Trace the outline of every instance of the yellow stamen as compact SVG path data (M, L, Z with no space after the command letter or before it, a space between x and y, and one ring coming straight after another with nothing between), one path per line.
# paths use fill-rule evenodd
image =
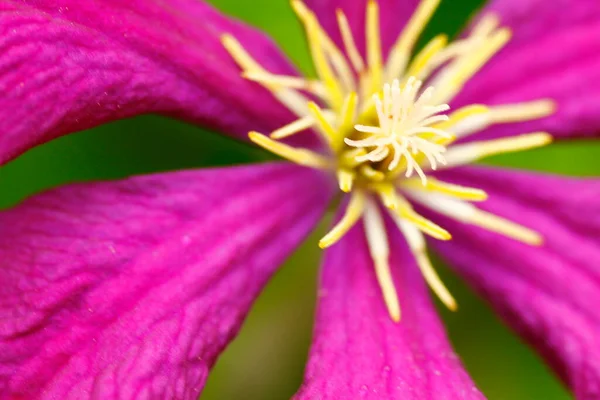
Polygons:
M446 152L445 157L447 163L445 167L452 167L471 163L477 160L493 155L530 149L543 146L549 144L552 140L552 136L544 131L492 140L469 143L452 147Z
M514 239L530 245L540 246L543 242L543 237L538 233L530 229L496 215L480 210L476 209L468 222L486 229Z
M540 100L515 104L510 104L490 107L491 118L490 123L508 123L532 120L542 118L550 115L554 113L556 109L556 105L554 101L547 99Z
M376 276L383 295L386 306L392 320L399 323L401 317L399 300L391 272L389 262L389 246L384 223L382 218L375 204L368 200L365 209L364 221L365 233L371 257L375 265Z
M496 14L492 13L488 13L482 17L474 28L471 32L471 37L486 37L492 33L499 25L499 18Z
M275 75L267 73L257 72L245 72L241 75L247 79L263 84L269 85L280 86L289 88L309 91L323 98L326 96L325 89L319 81L305 79L300 77L279 75Z
M437 239L446 241L452 238L451 234L445 229L423 217L417 213L411 208L407 208L401 207L399 211L399 216L406 219L412 223L421 231L432 237Z
M375 169L371 166L368 164L363 164L359 169L360 173L365 177L373 181L378 182L385 180L385 174Z
M311 127L315 122L312 116L308 116L299 119L272 132L269 136L273 139L282 139L303 131Z
M361 73L364 69L364 62L358 50L354 40L350 26L346 17L344 13L341 9L337 9L336 12L339 27L342 38L346 52L354 68L357 73Z
M426 248L426 243L422 234L410 223L395 215L391 215L406 239L410 249L413 254L422 273L428 285L446 307L452 311L457 311L457 304L454 298L446 287L433 267L427 255Z
M253 73L270 74L262 66L253 59L233 36L228 34L221 35L221 42L226 49L239 66L247 73L255 72ZM284 88L279 85L265 83L265 87L272 92L275 97L290 110L299 117L305 116L308 112L306 105L307 98L293 89Z
M487 126L487 121L489 112L489 108L485 106L476 104L463 107L455 111L450 115L448 120L438 123L433 127L446 131L451 131L458 137L462 137L474 132L478 131Z
M348 168L354 168L362 163L356 159L366 154L366 149L351 149L343 152L339 156L340 164Z
M520 241L532 245L539 245L543 242L543 238L536 232L532 230L498 216L481 210L470 203L460 200L442 195L410 190L404 191L413 199L435 211L459 221L479 226L486 229Z
M350 170L344 169L338 169L337 176L339 187L342 192L349 193L351 192L355 178L356 177L355 173Z
M309 102L308 107L320 130L323 136L334 151L338 150L342 142L342 138L338 131L331 125L325 116L324 112L317 104L313 102Z
M331 163L329 159L321 155L306 149L298 149L273 140L266 136L260 133L252 131L248 134L251 141L271 152L298 164L319 169L327 169L331 168Z
M439 193L452 196L457 198L472 201L483 201L487 199L487 193L482 190L449 183L444 182L430 177L427 181L427 183L424 187L420 179L410 179L399 182L402 187L406 187L417 190L438 192Z
M247 72L255 72L268 73L263 67L250 56L237 40L232 35L228 34L221 35L221 41L223 45L236 62L241 68Z
M440 0L423 0L419 5L405 27L402 33L393 46L388 59L386 74L386 80L390 81L401 76L405 69L416 42L435 11L439 4Z
M344 215L341 219L319 242L319 247L323 249L331 246L341 239L353 226L363 214L366 199L364 193L356 189L352 194Z
M369 0L367 4L366 27L367 55L367 59L369 70L369 75L372 94L379 91L382 84L382 71L383 67L382 62L382 53L380 37L379 14L379 7L377 1L373 0Z
M396 199L399 205L399 206L396 212L398 216L407 220L415 225L418 229L432 237L441 240L450 240L452 236L448 231L416 213L408 201L403 197L397 194Z
M415 57L413 62L410 65L406 77L414 77L420 80L422 80L427 77L433 64L431 62L434 57L447 45L448 39L447 35L441 34L432 39Z
M346 135L352 128L356 117L357 105L358 98L356 92L351 92L345 98L340 117L341 122L339 126L339 130L342 134Z
M308 10L302 1L298 0L292 0L291 4L298 17L304 25L306 32L313 61L316 70L327 91L329 99L335 110L341 107L343 99L339 83L327 59L324 49L322 30L316 18L312 12Z
M511 36L510 30L506 28L502 28L495 33L480 50L472 53L471 57L467 58L461 68L457 72L454 78L454 85L462 87L462 84L472 77L472 75L476 72L495 54L507 43Z
M397 210L400 201L397 195L395 187L391 184L387 183L377 184L373 185L373 189L377 192L381 199L384 206L392 210Z
M511 35L510 29L502 28L495 33L485 42L485 46L481 46L477 51L472 51L457 61L454 68L451 67L445 74L442 74L442 78L437 79L431 84L440 89L435 94L435 101L442 103L448 103L462 88L467 81L495 54L507 43Z
M349 64L348 64L344 55L321 27L320 29L323 40L323 46L327 53L332 65L339 76L339 79L343 85L346 91L352 91L356 90L356 85L353 73Z

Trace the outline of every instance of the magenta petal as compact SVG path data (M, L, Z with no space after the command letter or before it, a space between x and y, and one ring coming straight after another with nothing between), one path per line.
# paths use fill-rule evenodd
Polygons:
M74 185L34 197L16 208L0 214L0 256L3 261L0 278L0 398L46 399L197 399L210 369L219 353L236 334L248 309L266 281L316 223L324 211L331 190L316 171L284 164L267 165L162 174L109 183Z
M538 174L480 168L467 168L447 175L455 181L484 189L490 194L490 199L482 204L482 208L517 221L542 233L546 243L538 249L483 230L447 220L442 223L453 234L453 240L446 243L435 243L436 249L483 294L508 322L542 353L564 381L574 392L578 399L597 399L600 394L600 316L597 305L600 301L600 180L546 176Z
M446 338L445 333L419 271L403 239L395 233L390 244L393 249L391 262L402 310L402 319L398 324L391 320L383 301L366 244L362 227L357 227L327 252L322 270L315 332L304 384L295 399L326 400L383 399L419 400L438 399L482 399L483 397L462 367Z
M101 123L144 113L157 113L180 118L244 138L251 129L270 131L288 121L292 116L263 88L240 77L240 71L220 42L220 36L227 31L237 37L265 67L273 71L289 74L295 72L286 58L267 37L253 29L226 17L200 0L161 1L157 0L28 0L22 1L0 0L0 90L0 162L4 162L33 146L64 134L92 127Z
M600 35L600 2L593 0L494 0L483 12L494 12L500 16L502 23L512 30L513 38L502 52L493 58L489 64L468 83L453 105L458 106L471 103L496 104L509 103L542 98L552 98L557 102L558 110L553 116L537 121L521 124L509 124L495 127L484 133L483 137L497 137L531 131L546 130L559 138L594 137L600 133Z
M338 45L343 48L342 39L337 22L336 9L342 9L347 17L353 33L354 39L360 51L364 54L365 48L365 31L366 9L368 0L304 0L305 4L317 14L320 22L327 32ZM394 43L408 20L419 3L420 0L378 0L380 11L380 26L382 47L385 55Z

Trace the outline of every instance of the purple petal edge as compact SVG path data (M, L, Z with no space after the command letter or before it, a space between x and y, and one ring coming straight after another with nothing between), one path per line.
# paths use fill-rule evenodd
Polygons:
M320 219L332 191L319 172L282 163L265 165L161 174L107 183L73 185L33 197L18 207L0 214L0 255L4 261L0 275L0 399L196 399L216 358L237 332L252 302L270 276Z

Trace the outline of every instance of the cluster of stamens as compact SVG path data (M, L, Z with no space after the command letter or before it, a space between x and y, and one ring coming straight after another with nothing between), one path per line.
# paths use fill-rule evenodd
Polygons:
M378 95L373 95L380 126L355 125L356 131L366 135L364 139L354 140L348 138L344 140L347 145L361 149L365 149L367 153L356 157L356 161L363 162L369 161L375 163L380 162L391 156L387 169L391 171L396 170L403 158L406 164L405 177L410 178L416 170L425 186L427 181L426 176L418 160L419 155L424 156L429 162L430 167L435 170L438 163L447 164L442 154L447 150L444 145L436 143L424 135L436 135L443 139L452 139L454 136L443 130L431 126L437 123L447 121L449 116L440 113L447 111L451 108L447 104L435 105L430 103L434 87L429 87L418 96L422 83L411 76L402 90L399 82L396 78L391 85L386 83L383 89L383 102Z
M450 101L470 78L508 41L511 32L498 26L497 17L490 15L482 18L467 37L449 44L445 35L436 36L411 59L416 41L438 5L439 0L423 0L384 60L379 33L379 10L376 0L369 0L366 11L366 58L357 48L345 15L341 10L336 13L345 52L337 46L320 25L315 15L299 0L292 0L292 5L305 28L318 80L272 74L257 63L231 35L223 36L223 44L242 69L243 76L261 84L299 118L267 135L250 131L249 138L258 145L295 163L334 172L341 191L350 194L345 213L319 244L323 248L333 245L362 217L367 241L386 305L393 320L400 320L400 308L389 264L389 245L379 202L387 211L404 236L426 281L443 303L451 309L456 309L456 302L438 277L427 256L424 233L439 240L448 240L452 237L446 230L420 215L413 208L412 203L417 203L446 216L479 226L529 244L538 245L543 241L539 234L523 226L481 210L471 203L487 199L486 193L478 189L443 182L430 175L433 170L467 164L493 154L523 150L548 144L551 138L547 133L539 132L488 141L453 144L456 140L484 129L493 124L523 121L544 117L553 112L554 104L548 100L498 106L470 105L448 114ZM311 129L319 133L326 145L326 152L289 146L281 140ZM320 106L309 97L318 97Z

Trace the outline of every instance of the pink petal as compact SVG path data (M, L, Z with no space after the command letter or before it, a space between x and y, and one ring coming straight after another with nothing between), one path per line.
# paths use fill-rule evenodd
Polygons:
M499 15L503 24L512 30L513 37L505 49L471 80L457 99L454 106L471 103L498 104L545 98L552 98L557 102L558 110L554 115L543 120L520 124L509 124L496 127L484 133L483 137L497 137L532 131L545 130L560 138L595 137L600 131L600 33L600 3L596 0L494 0L482 12L493 12Z
M364 54L365 48L365 31L366 9L368 0L304 0L304 3L317 14L319 20L327 32L342 49L343 47L342 40L337 21L336 12L337 8L343 10L347 18L352 29L354 39L360 51ZM419 3L419 0L378 0L380 11L380 26L382 49L383 47L385 55L394 43L408 20Z
M596 306L600 301L600 179L578 179L521 172L496 170L491 168L466 168L448 175L455 181L482 188L490 194L490 199L483 204L482 208L514 220L543 234L546 242L542 247L531 247L486 231L446 220L441 222L453 235L453 240L446 243L435 243L436 247L491 303L505 319L510 324L541 352L563 380L574 392L578 399L596 399L600 394L600 315Z
M253 29L222 15L200 0L161 1L157 0L0 0L0 90L0 163L6 161L35 145L65 134L92 127L105 122L146 113L157 113L180 118L244 138L251 129L270 131L288 121L292 116L263 88L240 77L239 69L220 43L220 36L227 31L237 37L267 69L293 75L294 70L285 57L267 37Z
M322 271L315 332L304 384L295 399L343 400L348 399L400 399L404 400L453 399L483 399L482 395L465 372L447 340L420 273L404 241L398 234L394 234L390 243L392 250L391 264L402 310L402 320L398 323L392 322L384 304L365 241L362 227L357 227L327 252Z
M210 369L218 355L237 332L252 302L270 276L317 222L324 211L331 190L315 171L284 164L267 165L162 174L107 183L74 185L34 197L16 208L0 214L0 256L3 261L0 278L0 397L14 399L197 399Z

